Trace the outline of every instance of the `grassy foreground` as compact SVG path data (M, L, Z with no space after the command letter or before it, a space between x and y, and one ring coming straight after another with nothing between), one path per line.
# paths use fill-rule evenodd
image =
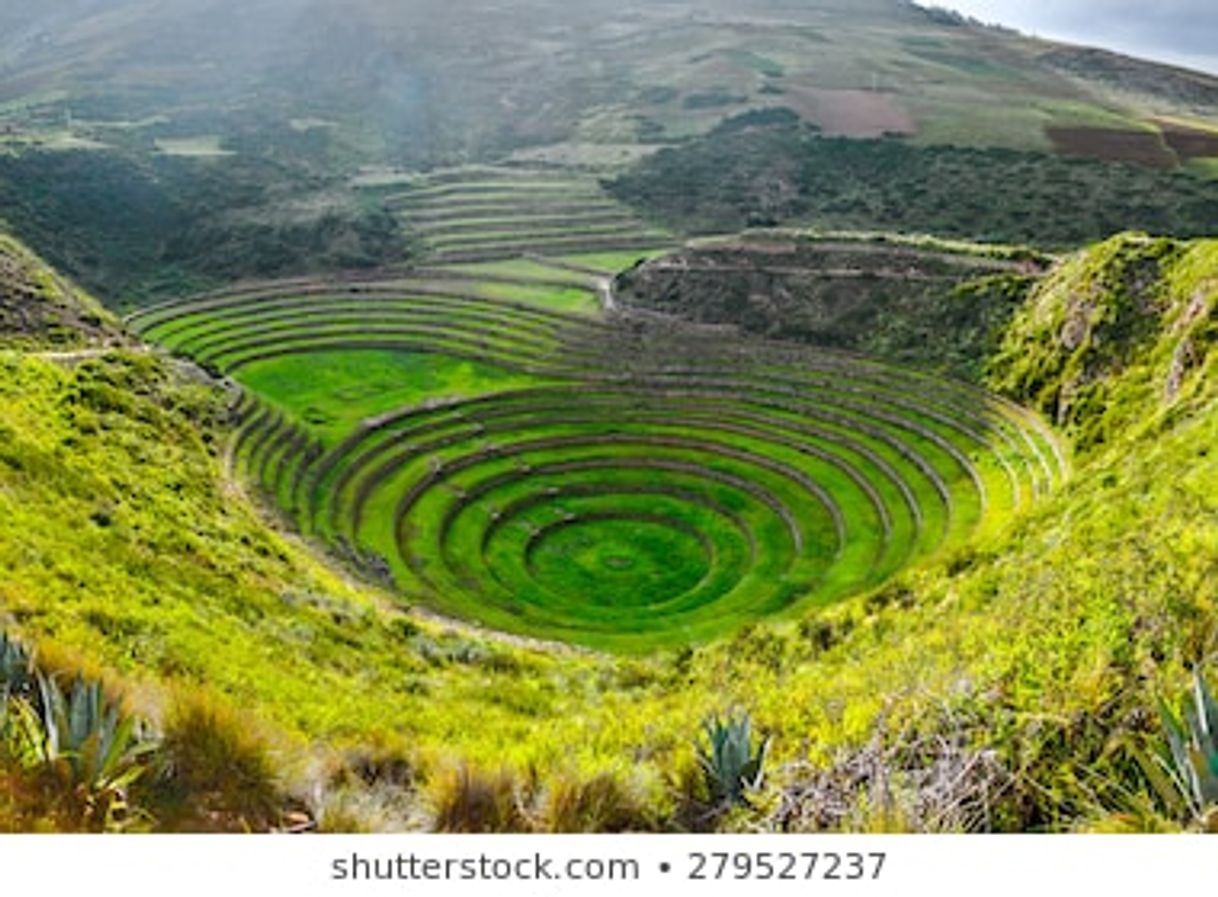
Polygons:
M1179 827L1151 797L1130 749L1157 737L1154 703L1184 686L1192 663L1212 666L1218 641L1218 464L1213 362L1218 245L1120 238L1067 261L1017 316L989 373L992 385L1051 412L1078 446L1074 480L1011 524L931 565L904 573L880 590L793 622L757 625L709 647L627 660L505 643L392 610L382 596L323 567L303 545L274 533L222 470L218 449L225 430L219 395L148 354L118 353L69 365L14 351L0 356L0 603L7 629L36 647L52 669L96 671L167 733L182 732L183 709L208 701L204 731L258 730L245 766L283 808L297 806L326 828L550 829L699 828L946 830L1054 830ZM692 743L702 718L733 706L750 709L757 726L773 738L768 778L751 811L708 814ZM150 827L272 828L278 817L245 809L203 769L171 801L153 776L133 791ZM0 829L74 825L12 797L0 803Z

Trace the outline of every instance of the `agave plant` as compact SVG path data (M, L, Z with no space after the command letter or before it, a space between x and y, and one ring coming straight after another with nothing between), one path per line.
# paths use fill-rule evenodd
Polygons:
M746 793L761 786L770 740L767 736L754 751L751 722L748 713L722 720L717 716L705 721L703 728L708 743L698 745L698 756L712 800L720 804L748 806Z
M1148 758L1143 758L1141 764L1157 794L1174 813L1200 823L1211 829L1218 827L1218 704L1199 670L1194 672L1193 689L1182 700L1180 713L1176 714L1165 703L1160 707L1165 742Z
M9 638L8 634L0 631L0 747L14 754L17 744L15 735L19 733L25 705L21 698L28 696L31 685L30 666L30 657L21 644Z
M36 674L41 715L39 754L41 761L72 788L87 816L113 817L126 809L126 790L145 772L143 757L156 748L135 717L123 714L118 705L105 697L100 681L86 681L78 676L66 692L53 677Z
M0 694L6 696L20 694L31 686L31 658L26 650L20 643L13 640L4 632L0 632Z

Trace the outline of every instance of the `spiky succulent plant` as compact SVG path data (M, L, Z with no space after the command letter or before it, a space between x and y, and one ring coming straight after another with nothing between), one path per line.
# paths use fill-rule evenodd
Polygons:
M1165 703L1160 707L1164 740L1142 765L1155 791L1173 813L1212 830L1218 829L1218 705L1202 673L1197 669L1190 693L1182 698L1180 712L1176 713Z
M716 803L730 805L748 805L747 792L758 789L763 781L765 764L770 742L769 737L763 738L754 751L751 720L746 712L737 717L730 716L725 720L716 716L706 721L703 726L706 742L698 745L698 757L711 798Z
M18 700L28 693L31 687L30 660L28 653L21 644L13 640L4 632L0 632L0 748L10 749L12 729L17 723L20 709L17 705Z
M107 697L101 682L77 676L66 690L56 678L35 667L23 646L0 632L0 747L10 760L30 769L40 769L64 786L78 804L83 818L109 826L127 813L127 789L143 774L147 766L143 758L156 748L140 720L124 712L118 702Z
M10 638L6 632L0 632L0 693L17 694L31 683L30 669L30 655L20 643Z
M42 751L44 762L59 769L86 795L108 799L123 798L126 789L145 771L140 759L154 748L135 717L122 713L119 705L105 696L101 683L77 677L66 692L51 676L37 675L42 721Z

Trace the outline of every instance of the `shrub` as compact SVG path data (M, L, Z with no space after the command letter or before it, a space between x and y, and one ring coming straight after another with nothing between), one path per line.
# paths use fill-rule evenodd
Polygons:
M419 808L417 789L419 776L413 754L407 746L376 735L371 743L351 748L333 760L310 795L310 809L320 832L385 832L418 829L426 825Z

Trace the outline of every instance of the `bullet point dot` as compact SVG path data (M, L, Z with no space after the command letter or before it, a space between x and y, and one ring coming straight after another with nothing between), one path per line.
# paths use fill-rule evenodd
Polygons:
M671 866L668 862L664 862L660 864L660 871L663 873L667 873L671 871Z

